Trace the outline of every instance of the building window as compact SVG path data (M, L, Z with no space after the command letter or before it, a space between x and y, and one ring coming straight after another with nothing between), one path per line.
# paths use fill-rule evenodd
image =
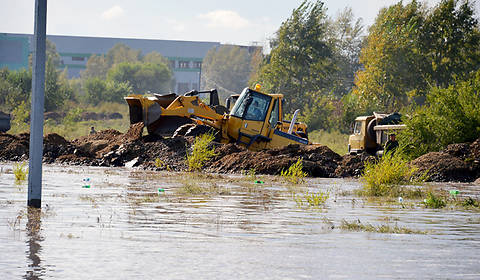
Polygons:
M189 86L189 83L177 83L177 90L179 94L182 94L187 92L191 90Z
M74 57L76 56L72 57L72 61L84 61L85 59L85 57Z
M189 68L189 62L187 61L179 61L179 68Z
M196 61L194 62L193 63L193 68L200 69L202 65L202 62L200 61Z

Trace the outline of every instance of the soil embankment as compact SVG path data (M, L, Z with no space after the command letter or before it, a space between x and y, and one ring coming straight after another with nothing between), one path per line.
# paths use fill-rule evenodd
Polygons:
M191 147L194 139L190 137L165 138L148 136L142 136L143 130L143 123L133 124L127 133L123 134L118 131L109 129L68 141L57 134L49 134L44 137L44 162L80 165L103 166L140 166L145 168L164 169L179 171L186 170L185 160L187 152ZM210 162L205 165L205 171L222 173L237 173L254 169L257 174L278 174L302 157L304 169L311 177L354 177L362 174L365 161L373 158L365 155L346 155L342 157L325 146L319 145L310 146L294 145L269 150L257 151L250 151L234 144L214 144L217 154ZM480 176L480 139L472 143L454 144L449 146L443 151L424 155L411 162L422 172L429 172L431 181L455 181L472 182ZM0 132L0 160L20 161L28 159L29 139L29 134L12 135Z

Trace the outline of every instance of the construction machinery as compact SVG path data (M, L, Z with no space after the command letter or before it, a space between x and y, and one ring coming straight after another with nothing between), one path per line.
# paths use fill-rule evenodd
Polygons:
M365 152L374 155L382 154L384 145L388 139L388 134L394 133L397 131L405 129L407 125L401 124L401 115L397 113L387 114L374 113L373 115L367 116L360 116L356 118L353 127L353 134L349 135L348 152L351 154L359 154Z
M193 136L213 130L216 134L219 141L223 143L237 143L253 150L278 147L294 143L309 144L307 136L307 128L305 124L296 122L297 111L291 122L283 120L282 102L283 94L267 94L260 91L260 86L256 85L255 89L245 88L238 97L234 97L235 104L229 113L226 108L222 108L211 100L210 105L205 104L197 95L202 92L193 91L177 97L169 103L159 96L128 95L125 99L129 106L131 124L143 121L150 134L161 134L165 127L177 127L173 137L180 135ZM217 100L218 105L218 93Z

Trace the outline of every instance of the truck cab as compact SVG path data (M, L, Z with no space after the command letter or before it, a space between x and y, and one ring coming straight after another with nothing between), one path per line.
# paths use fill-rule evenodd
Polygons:
M397 113L389 114L381 114L373 112L375 114L368 116L360 116L356 118L353 127L353 133L349 136L348 151L349 154L360 154L364 152L374 155L377 154L382 154L384 144L387 140L389 134L406 128L405 124L400 124L401 115Z

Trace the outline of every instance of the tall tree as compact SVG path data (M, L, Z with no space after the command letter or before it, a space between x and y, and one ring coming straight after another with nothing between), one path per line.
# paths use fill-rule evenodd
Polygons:
M247 86L251 73L251 56L247 48L243 47L228 45L224 45L210 49L203 60L202 71L202 83L204 88L218 88L221 99L223 99L232 94L238 94Z
M364 64L364 70L358 72L353 93L359 96L364 107L369 106L376 109L389 111L398 110L414 101L421 104L427 92L431 86L445 86L453 82L455 77L465 78L479 67L480 55L480 34L478 28L478 21L474 18L472 5L470 1L443 0L431 11L414 0L406 6L401 2L382 10L370 30L366 45L362 50L360 62Z
M133 49L126 45L121 43L118 43L115 45L107 52L106 57L109 67L110 67L123 62L130 62L134 63L139 61L141 57L141 52L142 51Z
M328 45L327 36L327 17L323 2L319 1L310 2L304 1L281 26L271 44L272 51L261 68L258 76L259 80L268 91L285 94L285 110L290 112L308 102L308 93L315 95L326 92L331 83L331 74L334 70L332 48Z
M152 92L166 92L170 91L170 82L172 78L172 73L168 67L164 64L142 63L138 62L134 63L123 62L112 67L109 71L107 76L109 80L115 81L116 83L128 82L132 88L133 91L138 94L142 94L149 91Z

